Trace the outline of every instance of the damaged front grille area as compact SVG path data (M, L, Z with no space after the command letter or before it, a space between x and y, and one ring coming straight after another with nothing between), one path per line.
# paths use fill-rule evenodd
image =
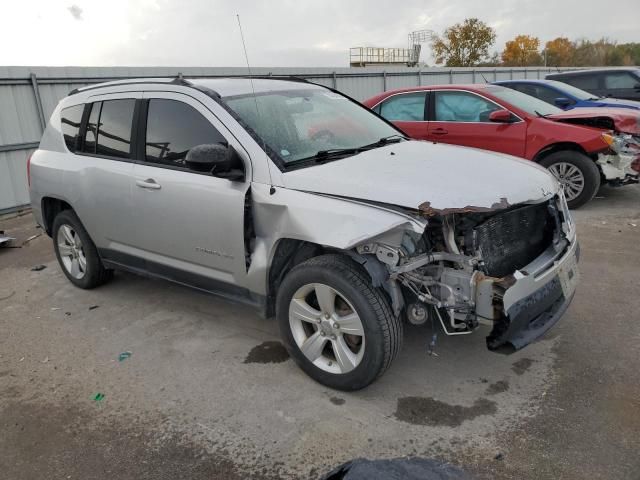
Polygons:
M492 216L465 234L466 249L477 254L483 261L480 267L486 275L499 278L511 274L516 270L521 269L536 258L552 243L556 223L549 208L553 208L549 201L538 204L521 206Z

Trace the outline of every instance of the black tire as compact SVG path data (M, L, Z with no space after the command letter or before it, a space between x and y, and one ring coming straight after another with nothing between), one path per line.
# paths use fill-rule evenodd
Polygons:
M403 334L401 320L394 315L388 300L384 293L378 288L373 287L370 277L362 267L347 256L335 254L329 254L310 259L296 266L285 277L277 293L276 314L284 344L291 356L308 375L320 383L334 389L352 391L364 388L384 373L389 367L401 348ZM351 304L360 318L366 339L364 352L360 363L352 370L346 373L331 373L323 370L312 363L302 352L294 339L289 320L289 308L291 300L300 287L313 283L319 283L327 285L336 290Z
M80 288L87 289L92 289L101 285L109 281L113 276L113 271L105 268L99 256L95 245L75 213L71 210L64 210L55 217L53 224L52 235L56 256L62 270L71 283ZM82 248L86 262L86 268L82 278L75 278L66 268L62 260L57 238L60 228L66 225L70 226L79 237L82 243Z
M572 165L579 169L584 179L584 185L581 193L573 199L567 199L567 204L570 209L576 209L590 201L596 194L600 188L601 178L600 172L597 166L593 160L580 152L567 150L553 153L542 159L539 163L547 169L558 163L567 163Z

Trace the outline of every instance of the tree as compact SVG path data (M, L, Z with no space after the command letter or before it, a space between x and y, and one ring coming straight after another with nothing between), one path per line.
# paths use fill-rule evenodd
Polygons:
M496 35L494 29L483 22L476 18L467 18L463 23L459 23L447 28L442 36L434 36L432 42L432 46L436 64L440 64L445 63L446 66L455 67L475 66L480 62L489 57L489 49L495 41Z
M640 43L628 43L626 44L620 44L616 46L616 49L619 50L623 53L623 65L640 65Z
M518 35L514 40L508 41L502 54L503 63L508 66L533 66L542 64L542 57L538 51L540 44L540 40L536 37L525 35Z
M567 38L563 37L559 37L555 39L547 42L545 46L547 65L552 66L572 66L574 61L575 51L576 49L574 43Z
M482 67L497 67L502 65L502 61L499 53L496 51L486 60L478 63L477 66Z
M616 43L606 38L602 38L595 42L585 39L581 39L576 42L575 55L574 65L578 66L603 66L610 65L614 62L618 63L622 60L614 53L616 49Z

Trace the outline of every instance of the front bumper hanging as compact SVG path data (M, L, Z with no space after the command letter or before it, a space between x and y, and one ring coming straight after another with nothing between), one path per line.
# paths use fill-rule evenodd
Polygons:
M569 306L574 297L579 275L577 264L579 257L579 244L575 240L562 257L555 261L551 267L536 269L534 264L530 270L526 267L515 274L515 282L505 291L503 299L505 318L496 323L491 333L487 338L487 345L490 350L502 353L510 353L528 345L541 337L558 322Z

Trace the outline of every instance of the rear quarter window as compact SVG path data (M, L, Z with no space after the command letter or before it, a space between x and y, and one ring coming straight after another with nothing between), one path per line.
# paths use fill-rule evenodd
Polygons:
M67 147L71 152L77 151L80 132L80 127L84 108L84 104L61 109L61 129L64 140Z

